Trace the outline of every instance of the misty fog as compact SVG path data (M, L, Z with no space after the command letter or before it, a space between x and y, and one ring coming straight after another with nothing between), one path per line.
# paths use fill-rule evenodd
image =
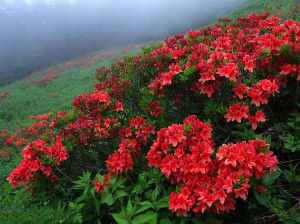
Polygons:
M151 40L159 40L176 33L182 33L208 24L229 11L244 4L247 0L68 0L0 0L0 85L8 83L45 67L62 62L92 51L103 50L113 47L123 46L132 43L139 43Z

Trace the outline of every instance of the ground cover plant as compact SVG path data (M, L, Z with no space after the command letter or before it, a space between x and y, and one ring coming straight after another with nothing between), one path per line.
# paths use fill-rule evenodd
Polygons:
M142 54L130 56L108 68L102 67L96 70L97 83L92 92L79 95L73 101L73 111L52 113L30 117L37 122L10 135L7 131L1 131L2 156L6 158L21 151L23 159L7 178L12 187L20 187L37 200L57 207L66 215L57 217L60 222L73 223L258 223L296 223L300 222L299 209L299 190L297 186L300 179L298 164L299 160L300 122L299 110L300 50L300 23L292 19L281 21L279 17L262 14L250 14L233 20L221 17L218 24L198 30L191 30L184 34L178 34L157 45L144 49Z

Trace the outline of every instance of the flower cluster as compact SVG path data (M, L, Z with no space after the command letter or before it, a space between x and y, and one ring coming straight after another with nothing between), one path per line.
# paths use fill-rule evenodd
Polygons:
M119 149L109 156L108 160L106 161L109 174L114 175L125 172L133 168L133 163L134 159L140 155L141 145L145 145L147 143L147 139L154 133L154 127L150 125L146 125L146 120L139 116L131 119L129 127L124 127L120 130L119 137L121 140L119 147Z
M131 151L126 147L131 147L128 145L128 142L122 142L120 145L118 150L117 150L112 154L111 154L106 162L109 173L116 175L116 174L121 173L127 172L128 170L132 170L133 166L133 159L131 153Z
M237 98L244 102L236 103L229 108L229 112L225 116L228 121L235 120L241 123L241 118L248 118L255 130L258 123L265 120L262 112L252 117L248 114L248 110L268 103L268 98L272 95L279 92L279 86L285 84L287 76L295 77L300 81L300 66L296 63L286 63L283 58L286 53L293 54L300 51L300 27L299 22L290 20L281 25L279 17L273 17L267 18L268 12L261 15L251 14L246 17L240 17L229 27L227 18L220 20L221 24L218 24L214 27L208 27L198 31L190 31L185 35L175 35L175 37L169 38L158 47L152 51L152 56L156 66L158 73L148 86L151 92L159 97L171 97L164 94L172 87L176 88L176 92L185 91L188 84L192 92L203 94L210 98L217 94L218 91L222 91L226 86L230 86L234 92L233 98ZM266 70L272 71L272 74L263 75ZM179 86L182 81L186 82L184 86ZM190 84L186 80L191 80ZM235 115L230 112L236 113Z
M38 121L47 120L51 117L53 113L51 112L46 114L40 115L30 116L30 119L37 120Z
M5 141L6 142L9 135L9 131L8 130L4 130L0 129L0 148L1 148L5 145Z
M241 123L242 118L248 119L250 122L254 131L257 127L257 124L260 122L264 122L265 120L265 115L261 110L257 111L255 115L253 116L251 116L249 111L249 107L243 103L244 104L238 103L230 106L226 113L225 118L227 118L227 121L235 121L235 120L239 123Z
M63 145L60 136L52 139L53 144L47 145L47 142L41 139L38 139L30 143L26 146L22 152L23 159L19 165L12 171L7 179L13 187L20 186L20 184L27 185L35 180L42 174L48 178L52 181L57 179L57 176L53 173L53 169L51 165L46 164L40 160L43 158L48 158L49 161L53 160L55 165L59 166L61 162L67 159L68 153Z
M216 158L212 160L212 156L215 151L213 147L214 145L211 135L212 130L209 124L200 122L195 115L186 118L182 125L173 124L167 128L160 129L157 134L157 138L153 143L147 157L150 166L158 167L164 175L174 183L178 184L183 188L178 192L171 193L169 202L171 210L178 214L186 215L191 210L198 212L212 211L217 213L224 212L228 212L235 208L235 199L239 197L245 200L250 187L249 178L255 175L256 178L262 177L268 172L275 170L275 165L278 163L276 157L272 155L272 152L263 153L263 149L267 146L264 141L260 140L223 145L216 151Z
M48 114L32 116L29 118L38 121L33 123L33 124L18 130L12 134L9 135L8 131L4 131L0 130L0 134L4 135L5 139L4 144L7 146L13 146L19 147L24 146L29 142L32 137L35 138L39 137L44 134L48 132L48 133L51 137L51 133L52 134L50 129L48 129L49 125L49 121L48 121L52 115L52 113L48 113Z
M118 136L121 140L119 147L120 148L110 155L106 162L108 170L108 174L104 174L104 183L99 180L94 182L96 192L102 193L105 186L109 186L108 181L111 177L111 176L123 173L133 169L133 165L134 161L140 154L141 146L146 144L148 139L154 132L154 127L150 125L146 125L146 120L140 116L132 118L130 122L129 127L125 127L125 126L121 128Z
M32 80L28 83L31 84L36 84L38 86L43 86L48 84L51 83L52 79L53 79L59 76L58 74L47 74L44 76L39 80Z
M0 156L7 157L11 154L10 153L9 151L2 151L1 153L0 151Z
M61 119L62 118L67 118L71 115L63 111L62 111L58 112L58 113L54 119L53 117L52 123L51 121L50 127L54 127L58 126Z
M162 108L161 110L160 103L158 101L154 101L154 102L149 103L147 109L146 107L146 111L147 111L153 116L158 117L162 112Z
M109 93L109 95L118 99L122 99L124 97L124 93L127 87L130 85L130 81L126 80L120 80L120 78L119 77L115 75L117 69L121 69L117 66L121 67L126 65L126 62L125 64L121 64L115 65L115 67L111 69L107 69L104 67L100 68L96 70L96 75L98 79L100 82L95 85L95 89L99 91L103 91L107 89L110 89ZM106 81L105 78L108 75L110 75L108 79ZM122 72L126 73L126 69Z

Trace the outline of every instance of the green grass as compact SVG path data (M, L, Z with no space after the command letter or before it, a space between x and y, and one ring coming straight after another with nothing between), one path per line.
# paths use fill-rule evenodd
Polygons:
M300 4L300 0L254 0L247 3L246 3L243 7L236 9L225 15L222 17L227 17L232 19L236 19L236 18L241 16L243 17L249 15L250 13L259 14L266 12L270 12L271 16L275 15L275 17L279 13L282 20L292 19L295 20L300 21L300 11L298 10L297 14L292 16L290 14L291 9L295 8L296 4ZM210 24L211 25L209 26L214 25L218 22L216 20L214 23Z
M299 22L300 15L299 11L298 14L296 18L292 18L289 14L292 8L294 8L297 3L300 4L299 0L253 0L241 8L239 9L233 10L230 14L229 12L228 17L233 19L238 17L241 16L246 16L251 13L256 13L260 14L267 11L271 13L271 15L275 15L280 12L282 19L291 19L298 20Z
M54 78L50 84L43 86L39 86L32 84L27 88L22 88L22 86L28 84L30 80L37 79L41 79L45 74L38 75L30 79L26 78L15 82L9 85L0 88L0 93L8 89L10 94L9 97L0 99L0 129L8 129L14 131L31 122L29 118L31 115L35 115L62 110L67 111L72 110L72 99L82 93L92 92L94 86L97 82L96 78L94 74L97 67L108 66L112 63L113 58L117 55L113 54L105 58L98 63L92 65L87 68L81 69L71 69L63 72L56 78ZM133 49L127 53L134 55L141 51L141 49ZM57 97L50 96L57 93Z

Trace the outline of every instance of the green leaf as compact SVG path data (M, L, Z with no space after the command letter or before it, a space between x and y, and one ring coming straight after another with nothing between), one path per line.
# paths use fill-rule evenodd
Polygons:
M136 214L138 214L145 211L145 210L149 210L148 209L152 207L150 206L142 206L142 207L138 209L135 213Z
M139 215L135 217L132 221L132 224L137 224L150 223L151 220L157 220L157 213L151 212L147 212L149 213ZM155 223L158 221L154 222Z
M118 190L120 191L117 191L117 194L115 198L116 199L123 197L128 195L128 193L122 190Z
M141 202L138 204L142 206L134 213L137 214L138 214L150 208L153 208L153 204L149 201L145 201Z
M157 224L157 217L152 219L151 219L149 223L150 224Z
M185 63L185 60L180 60L178 64L181 68Z
M99 216L100 210L100 203L96 198L94 201L96 209L97 216L98 214Z
M112 205L114 202L115 201L112 195L112 194L109 193L105 191L103 191L103 193L101 195L101 202L106 204L108 205Z
M181 218L180 220L180 224L186 224L187 222L185 218Z
M169 196L167 196L159 200L157 204L156 203L156 208L159 209L164 208L168 208L169 206Z
M138 203L143 206L145 206L150 205L148 206L152 207L152 203L149 201L145 201Z
M94 199L95 197L95 191L92 187L91 190L91 194L93 197Z
M110 213L113 217L115 221L119 224L130 224L127 219L127 218L123 213L123 211L119 212L121 213Z
M295 178L294 179L294 174L292 172L288 170L284 170L284 173L283 173L286 180L291 183L293 182Z
M86 195L89 189L87 188L86 187L82 195L75 200L78 204L80 202L83 201L86 197Z
M204 222L198 218L192 218L193 223L196 224L204 224Z
M161 224L172 224L172 221L168 218L162 218L164 219L160 219L159 222Z
M217 219L212 216L209 216L205 221L204 223L207 224L222 224L222 221Z
M272 185L277 178L279 178L279 176L280 176L282 172L276 171L278 172L273 172L269 174L266 175L262 182L263 182L264 185Z
M268 205L265 195L263 193L259 193L256 191L254 191L255 198L256 198L258 202L266 207L268 207Z
M127 205L127 209L126 207L127 213L131 213L132 211L132 207L133 209L132 204L130 198L129 199Z
M153 206L151 202L149 201L144 201L138 204L143 205L134 213L137 214L138 214L150 208L153 208Z
M160 193L160 191L158 187L156 187L153 191L151 197L151 199L154 203L156 201L158 196Z
M204 39L204 37L202 36L197 36L196 38L198 42L202 43Z
M187 135L190 131L191 127L191 123L186 124L184 126L184 130Z

